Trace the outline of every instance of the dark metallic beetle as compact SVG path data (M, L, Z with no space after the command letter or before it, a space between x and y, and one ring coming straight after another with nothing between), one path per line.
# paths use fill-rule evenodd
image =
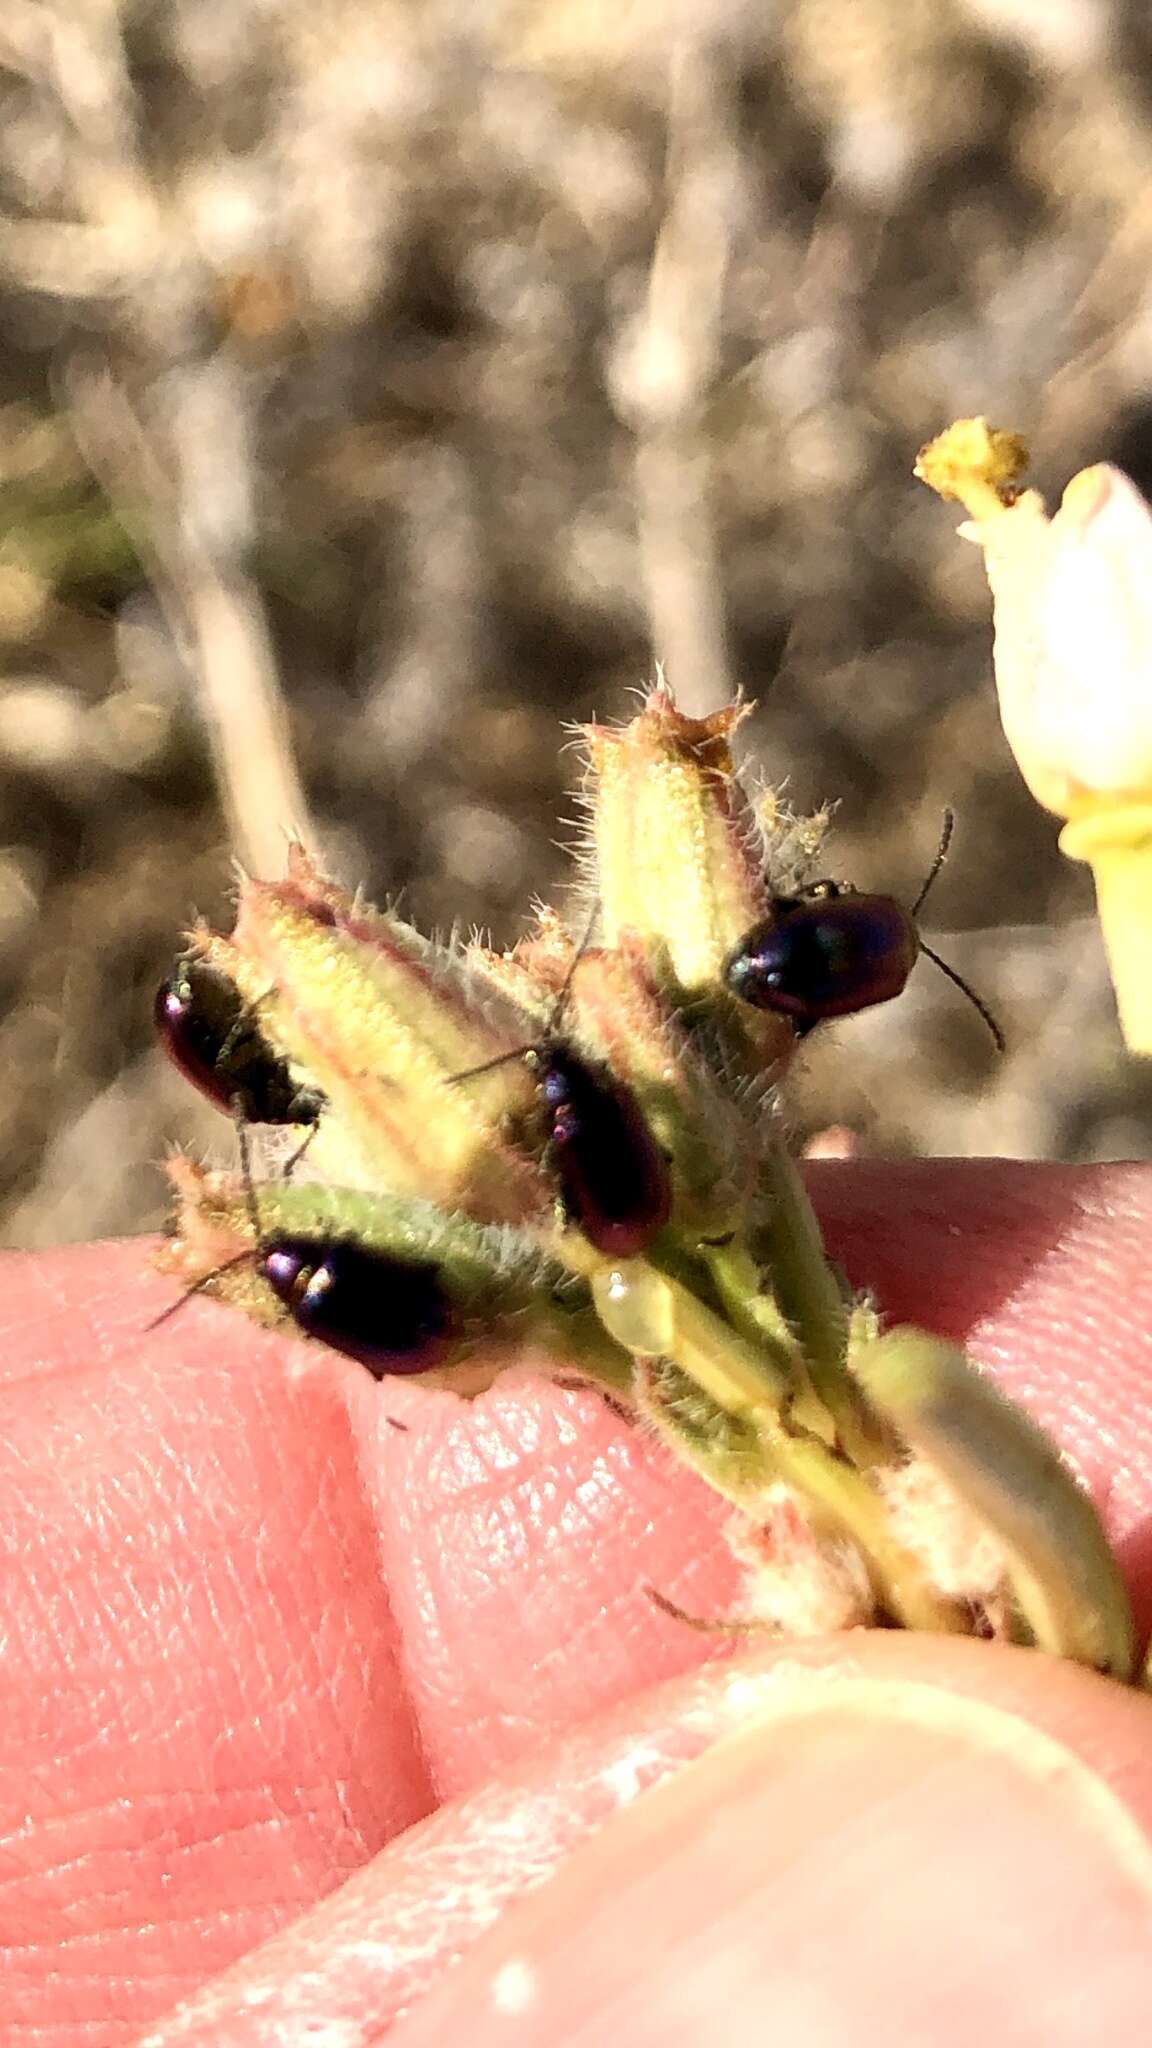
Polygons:
M585 954L596 913L577 949L553 1009L551 1026L536 1043L512 1050L452 1078L455 1085L521 1058L535 1078L548 1163L555 1176L564 1213L596 1249L609 1257L638 1257L667 1222L673 1205L670 1162L649 1127L634 1089L613 1074L607 1064L579 1054L554 1029L567 1001L577 967Z
M788 1016L801 1032L826 1019L848 1015L889 1000L903 992L921 947L912 916L891 896L858 894L824 881L802 896L777 899L773 911L746 934L725 962L724 979L732 993L750 1005Z
M669 1219L672 1197L669 1162L649 1128L634 1091L604 1068L555 1041L545 1041L525 1054L534 1069L547 1130L548 1159L557 1180L565 1212L595 1248L610 1257L638 1256Z
M316 1088L298 1084L261 1032L250 1005L227 976L194 953L179 960L170 977L158 990L154 1007L156 1030L168 1056L189 1081L220 1108L251 1123L309 1125L318 1122L326 1099Z
M1002 1052L1005 1043L999 1025L970 985L920 937L916 918L947 854L953 827L952 813L946 812L941 840L929 875L910 911L889 895L856 893L850 886L829 880L818 881L798 895L777 897L770 912L743 936L724 964L723 977L731 993L751 1006L787 1017L801 1035L827 1019L848 1016L901 995L920 953L925 954L970 1000Z
M331 1240L299 1234L274 1233L262 1239L254 1263L303 1333L323 1339L328 1345L364 1365L375 1378L424 1372L437 1363L451 1335L453 1308L435 1263L402 1258L346 1240Z

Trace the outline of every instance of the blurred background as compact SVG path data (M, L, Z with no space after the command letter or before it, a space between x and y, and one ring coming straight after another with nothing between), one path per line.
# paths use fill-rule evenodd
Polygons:
M1152 490L1152 17L1135 0L506 0L5 0L0 52L0 1202L5 1241L27 1246L156 1226L166 1208L160 1162L174 1141L226 1157L230 1130L171 1073L150 1042L151 997L194 914L228 925L233 858L277 872L286 821L306 822L334 871L428 927L478 923L510 943L531 897L555 886L572 815L566 723L625 716L660 659L686 710L706 711L739 687L760 707L746 730L749 758L799 808L836 803L827 867L912 900L930 863L946 803L959 813L954 852L931 897L925 933L997 1011L1010 1045L998 1061L978 1017L926 962L902 999L809 1040L788 1093L799 1139L846 1128L861 1150L1102 1158L1152 1154L1152 1081L1121 1049L1085 872L1064 862L1003 747L991 692L989 609L980 558L910 472L918 445L958 414L982 412L1030 438L1034 481L1053 497L1083 462L1109 457Z

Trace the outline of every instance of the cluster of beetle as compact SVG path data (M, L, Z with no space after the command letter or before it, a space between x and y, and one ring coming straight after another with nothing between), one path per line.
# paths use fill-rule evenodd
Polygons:
M724 984L743 1003L786 1017L799 1035L828 1019L851 1015L900 994L922 949L956 981L960 980L918 937L915 918L946 851L950 821L931 873L910 913L891 896L860 894L830 881L815 882L797 896L775 898L771 912L745 935L724 963ZM669 1165L630 1086L564 1042L554 1027L539 1041L486 1064L523 1057L536 1079L549 1164L566 1218L606 1257L638 1257L668 1220L672 1199ZM302 1331L363 1363L376 1377L427 1370L448 1336L451 1308L436 1265L363 1247L352 1241L259 1230L255 1266ZM299 1084L262 1034L250 1007L226 975L194 955L183 957L156 997L156 1027L168 1055L189 1080L239 1123L314 1127L326 1107L321 1091ZM999 1041L998 1028L964 982L960 982ZM484 1068L454 1077L464 1083ZM386 1304L387 1328L381 1329L381 1304Z

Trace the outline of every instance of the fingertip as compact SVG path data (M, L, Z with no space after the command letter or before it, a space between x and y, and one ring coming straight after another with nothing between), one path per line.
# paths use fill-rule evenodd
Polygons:
M1120 2044L1145 2040L1152 1987L1152 1856L1146 1831L1150 1787L1145 1772L1135 1801L1081 1751L1013 1705L871 1666L829 1685L817 1668L778 1666L763 1686L747 1685L745 1724L618 1816L482 1942L396 2033L406 2048L466 2035L473 2048L626 2039L632 2044L791 2041L970 2043L1013 2040L1070 2048L1098 2035ZM1083 1674L1106 1753L1113 1706L1125 1721L1133 1698ZM1026 1696L1042 1675L1038 1669L1021 1681Z
M1145 2040L1151 1957L1147 1831L1152 1812L1152 1706L1144 1696L1037 1654L957 1639L863 1634L768 1647L633 1698L395 1842L330 1900L206 1991L155 2038L175 2048L250 2048L330 2030L351 2048L389 2036L411 2048L451 2040L541 2048L619 2040L684 2044L841 2041L1024 2042L1059 2048L1108 2028L1116 2044Z

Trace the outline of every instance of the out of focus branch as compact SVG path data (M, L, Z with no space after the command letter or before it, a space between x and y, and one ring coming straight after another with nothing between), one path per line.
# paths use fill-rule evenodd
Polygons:
M671 65L666 211L657 242L643 311L617 351L611 375L617 408L636 436L635 474L641 566L654 650L684 711L702 716L729 701L734 693L728 655L724 597L711 488L711 450L705 413L720 366L724 292L741 187L739 155L732 121L731 86L723 56L713 44L682 39Z
M234 851L249 874L279 878L289 837L314 843L306 799L299 783L275 658L260 595L245 566L251 515L251 462L246 418L234 368L220 354L208 363L174 368L165 381L163 400L171 472L129 399L109 370L74 362L68 380L77 428L90 465L130 524L133 504L146 503L146 521L137 520L137 539L176 637L183 641L199 686L201 705Z
M139 146L138 113L116 0L54 11L21 10L13 55L45 96L60 135L66 175L59 197L65 218L0 219L0 265L36 291L94 303L87 324L103 326L104 344L98 364L77 355L64 371L81 446L152 572L172 629L185 648L196 683L234 851L256 876L280 876L288 836L312 839L262 598L249 566L256 533L249 375L226 342L218 343L220 280L187 215L150 177Z

